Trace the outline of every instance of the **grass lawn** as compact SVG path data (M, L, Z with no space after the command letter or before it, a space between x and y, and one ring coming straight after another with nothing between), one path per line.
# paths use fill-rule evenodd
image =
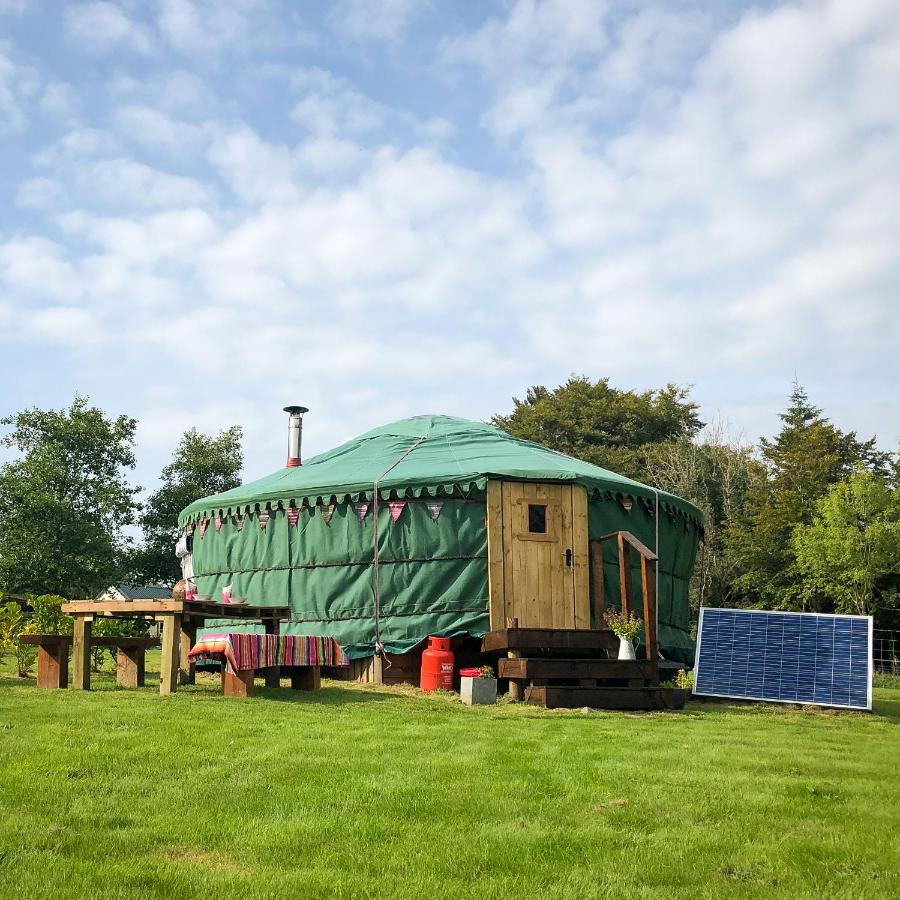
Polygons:
M690 703L682 713L637 714L548 711L510 704L468 710L451 696L328 682L318 695L260 688L255 699L224 699L211 676L167 699L151 689L119 691L110 675L96 679L92 693L48 692L8 675L0 676L0 892L1 896L346 897L773 897L900 897L900 686L878 688L875 715L734 703Z

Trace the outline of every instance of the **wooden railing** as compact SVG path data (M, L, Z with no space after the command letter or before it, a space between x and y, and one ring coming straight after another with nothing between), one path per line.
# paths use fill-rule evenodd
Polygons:
M658 555L628 531L615 531L590 540L591 552L594 605L598 628L602 626L606 611L603 577L603 542L615 539L617 546L620 589L620 606L622 614L629 614L632 610L631 549L639 553L643 601L644 644L646 657L656 668L658 664L657 603L654 564Z

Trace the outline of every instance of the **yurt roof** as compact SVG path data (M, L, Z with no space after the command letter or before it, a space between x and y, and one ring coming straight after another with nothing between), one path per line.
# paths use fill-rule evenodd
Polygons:
M496 427L484 423L440 415L423 415L394 422L364 433L338 447L318 455L293 468L283 468L267 476L222 493L196 500L179 515L180 524L206 517L250 512L270 506L311 505L349 500L372 500L375 480L379 482L379 499L466 496L484 489L488 478L584 484L591 496L630 497L650 507L655 500L653 488L610 471L513 436ZM702 514L690 503L664 491L659 491L660 504L671 514L685 516L702 525Z

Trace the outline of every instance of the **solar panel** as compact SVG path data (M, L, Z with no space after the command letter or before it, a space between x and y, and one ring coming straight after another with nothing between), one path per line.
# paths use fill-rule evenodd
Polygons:
M872 702L872 617L861 616L701 608L695 662L694 694L770 701L834 706L870 710Z

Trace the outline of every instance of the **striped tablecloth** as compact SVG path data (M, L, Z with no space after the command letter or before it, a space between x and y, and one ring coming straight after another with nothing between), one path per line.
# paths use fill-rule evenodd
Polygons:
M235 674L241 670L282 666L349 666L349 659L338 643L329 637L234 633L206 634L189 652L190 659L224 659L230 673Z

